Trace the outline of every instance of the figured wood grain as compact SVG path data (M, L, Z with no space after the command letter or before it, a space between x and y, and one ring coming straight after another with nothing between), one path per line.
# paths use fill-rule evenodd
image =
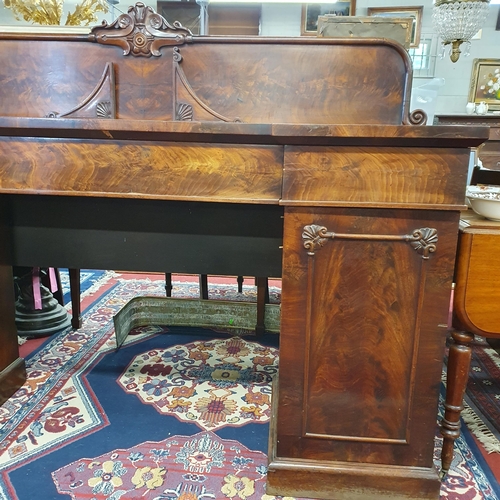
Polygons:
M456 209L463 206L466 176L460 167L468 156L467 150L449 149L392 148L374 147L358 148L345 146L339 147L297 147L285 147L283 191L283 204L300 203L327 206L370 204L404 205L408 206L427 205L439 206L443 209Z
M175 47L183 59L180 66L196 96L217 113L249 123L352 123L401 125L408 112L407 86L411 79L411 63L407 54L398 44L389 41L353 39L349 40L313 39L307 41L261 37L242 39L199 37L194 44ZM160 58L124 57L121 49L77 40L65 44L58 40L40 40L34 43L30 39L1 39L0 68L2 115L41 117L52 111L71 110L91 93L102 72L103 63L112 63L117 73L117 119L133 119L175 120L177 99L174 83L173 47L162 47ZM218 119L195 113L194 120ZM385 72L377 71L383 65Z
M3 158L0 168L0 191L8 193L31 193L114 196L207 201L217 201L277 203L281 193L282 148L275 146L246 146L166 143L145 142L132 144L118 141L51 141L34 139L4 140L0 141L0 153Z
M458 223L458 214L436 212L323 208L310 209L287 208L285 212L281 350L279 406L277 421L277 457L432 467L433 436L429 429L435 425L438 386L430 381L440 373L453 263L457 235L446 230L448 223ZM439 235L437 251L424 265L422 256L406 243L332 240L319 249L313 257L308 256L301 237L304 225L312 223L321 225L339 233L386 234L405 234L415 227L435 227ZM311 276L311 257L315 273Z
M278 495L357 499L389 498L438 499L439 484L432 461L436 412L446 320L458 222L458 207L462 205L469 147L476 147L489 137L487 127L413 127L407 123L425 123L408 113L412 76L411 62L404 48L387 40L249 37L195 37L192 44L161 48L152 58L125 56L121 47L103 46L82 37L0 36L0 202L10 229L2 239L3 264L87 267L91 264L133 269L169 269L240 274L242 269L259 277L281 272L281 242L283 246L283 279L279 393L272 416L271 457L268 480ZM419 227L434 227L439 235L437 250L423 265L421 255L400 241L328 241L312 270L301 234L305 225L319 224L344 234L407 234ZM106 63L115 67L116 119L44 119L48 112L72 109L90 95ZM298 156L287 164L282 185L284 150L291 148ZM285 205L285 234L282 242L281 205ZM0 282L0 292L13 289L5 280ZM8 340L15 344L15 331L8 330ZM2 329L8 321L0 315Z
M410 394L412 359L418 334L415 330L422 311L415 310L415 304L419 304L420 280L425 279L421 272L422 261L405 242L343 241L334 238L315 253L308 271L311 285L306 292L311 302L309 333L307 349L310 360L306 365L305 410L304 434L313 437L379 443L408 442L408 422L411 400ZM382 229L385 234L399 234L403 228L388 220ZM408 281L399 284L397 277L405 273ZM340 230L340 221L335 221L336 230Z

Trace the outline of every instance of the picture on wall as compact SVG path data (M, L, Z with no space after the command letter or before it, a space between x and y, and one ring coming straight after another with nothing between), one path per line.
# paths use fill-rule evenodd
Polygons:
M410 47L414 48L419 46L420 42L421 23L422 21L423 6L414 6L412 7L376 7L368 8L367 11L368 16L399 18L411 17L413 21L412 25L410 43Z
M484 101L488 106L489 110L500 110L500 59L474 59L468 101L476 103Z
M301 30L301 35L314 36L317 34L318 22L318 17L329 14L329 15L342 16L355 16L355 0L351 1L341 1L330 4L304 4L302 7Z

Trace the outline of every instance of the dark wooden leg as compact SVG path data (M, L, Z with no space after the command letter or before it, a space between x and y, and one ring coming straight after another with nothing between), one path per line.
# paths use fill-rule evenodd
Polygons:
M450 347L448 360L447 373L447 382L444 417L441 422L441 433L444 439L441 457L442 467L441 477L444 477L450 468L453 458L454 441L460 436L460 414L463 409L463 400L468 379L472 352L470 345L474 338L473 333L453 331L452 336L453 342Z
M58 302L61 306L64 306L64 301L61 283L59 270L58 268L54 268L55 278L56 278L57 290L53 292L52 293L54 297ZM49 279L49 290L50 288L50 277ZM48 269L48 273L50 272Z
M0 349L0 406L16 392L23 384L26 379L26 372L24 360L19 357L19 352L18 339L15 322L15 297L14 292L12 267L1 264L0 269Z
M205 274L200 274L199 277L200 294L200 298L206 300L208 299L208 276Z
M165 287L166 295L167 297L171 297L173 285L172 287L172 274L170 273L165 273Z
M242 276L237 276L238 292L238 293L242 293L242 289L244 280L244 277Z
M71 324L74 329L78 329L82 327L81 313L80 290L80 269L69 269L70 291L72 306L72 313Z
M257 295L257 322L255 330L257 338L263 335L265 331L265 315L266 293L268 289L268 279L265 277L256 277Z

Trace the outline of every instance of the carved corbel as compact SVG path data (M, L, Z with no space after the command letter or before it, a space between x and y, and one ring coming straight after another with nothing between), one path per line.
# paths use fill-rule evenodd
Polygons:
M97 118L112 119L116 117L115 83L115 79L113 63L109 62L106 65L100 80L90 94L77 106L71 110L62 114L58 112L52 111L45 116L51 118Z
M179 121L206 120L213 120L213 118L225 122L241 122L240 118L230 118L223 115L214 110L199 98L191 86L182 68L181 63L183 58L178 47L174 47L173 50L173 108L175 111L175 119Z
M176 21L171 25L150 7L145 5L141 1L129 8L127 14L122 14L110 25L104 20L102 26L95 27L91 30L90 39L98 43L122 47L124 55L128 55L149 57L152 55L157 57L161 56L160 48L169 45L181 45L192 41L193 37L192 32Z

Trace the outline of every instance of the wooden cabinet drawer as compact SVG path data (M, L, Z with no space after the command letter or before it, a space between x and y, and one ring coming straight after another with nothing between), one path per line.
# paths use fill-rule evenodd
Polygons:
M291 146L285 148L283 191L282 203L286 205L393 207L418 208L447 210L461 208L464 204L466 180L466 174L462 166L468 161L469 151L465 149L362 147L313 147Z

